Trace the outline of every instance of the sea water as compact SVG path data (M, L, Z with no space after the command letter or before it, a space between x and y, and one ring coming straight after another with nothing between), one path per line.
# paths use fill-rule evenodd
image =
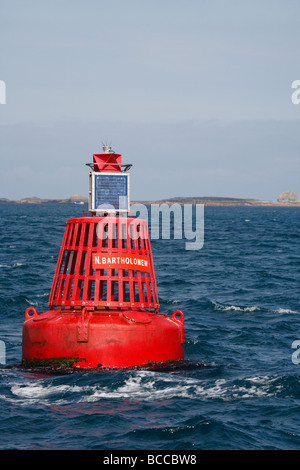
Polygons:
M1 309L0 334L0 449L157 450L246 449L296 449L300 447L300 381L300 211L298 207L205 207L204 247L200 250L185 250L185 240L152 240L152 246L161 311L170 315L177 309L184 311L186 333L185 360L175 365L117 370L29 369L20 367L22 356L22 327L26 308L33 306L40 312L46 309L57 259L67 218L82 216L82 206L53 204L38 205L2 203L0 207L0 293Z

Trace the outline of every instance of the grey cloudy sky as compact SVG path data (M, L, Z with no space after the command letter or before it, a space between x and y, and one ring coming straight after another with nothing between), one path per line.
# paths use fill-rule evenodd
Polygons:
M300 106L292 103L292 82L300 78L299 55L300 21L300 4L298 0L248 1L218 0L29 0L0 0L0 79L6 82L6 105L0 105L0 197L19 198L34 195L41 197L65 197L76 193L88 195L88 170L84 164L92 160L92 154L101 152L102 142L111 142L115 151L121 153L125 162L132 163L132 198L138 200L185 196L210 196L249 197L273 200L284 190L294 190L300 198Z

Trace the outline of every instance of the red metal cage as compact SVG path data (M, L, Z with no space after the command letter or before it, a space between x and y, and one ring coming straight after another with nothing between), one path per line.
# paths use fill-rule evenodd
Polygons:
M51 309L55 306L63 306L78 307L91 306L97 308L127 308L148 309L158 313L159 305L155 274L147 221L125 217L107 216L109 217L88 217L68 219L59 255L49 300L49 305ZM93 260L96 255L109 260L108 256L125 262L115 269L112 264L107 263L105 266L95 267ZM148 268L143 268L137 264L140 260L146 264Z

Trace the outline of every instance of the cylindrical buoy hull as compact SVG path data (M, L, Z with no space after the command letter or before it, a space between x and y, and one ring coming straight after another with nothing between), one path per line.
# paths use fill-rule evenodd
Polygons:
M42 365L67 365L85 368L103 367L112 368L122 368L148 364L154 362L175 361L184 359L184 322L182 312L176 312L169 318L164 314L151 314L147 312L129 311L117 311L105 312L91 311L87 308L81 311L62 309L49 310L40 314L34 311L33 315L26 314L23 329L23 364L35 366Z

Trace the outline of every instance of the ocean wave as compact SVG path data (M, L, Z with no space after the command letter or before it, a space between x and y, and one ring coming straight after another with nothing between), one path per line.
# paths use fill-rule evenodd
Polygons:
M290 314L288 313L294 314L298 314L299 312L289 309L281 308L279 308L275 310L275 313L282 314Z
M26 263L21 263L17 262L11 265L3 264L4 265L0 264L0 268L14 268L24 266L26 266Z
M113 384L102 386L98 384L81 386L72 384L49 385L39 382L27 384L13 384L11 390L13 397L2 397L7 400L17 402L21 405L41 404L47 406L77 403L92 403L103 400L112 399L118 399L152 401L180 398L193 399L220 399L226 401L259 397L266 397L275 396L282 391L283 385L279 377L257 376L233 380L218 379L213 381L207 381L194 378L180 377L147 371L140 371L131 375L115 388Z
M36 294L36 297L49 297L50 292L46 292L48 293Z
M176 305L180 304L180 301L175 299L168 299L164 300L164 299L160 297L160 301L166 303L168 305Z
M38 302L29 298L28 298L24 295L20 294L13 297L8 297L0 296L0 303L1 301L4 305L17 304L23 305L24 303L30 305L34 306L38 305ZM35 297L40 297L37 295L35 295Z
M25 297L25 302L29 304L29 305L36 306L38 305L38 302L32 301L26 298Z
M260 311L261 309L260 307L256 306L241 306L229 305L225 305L215 302L217 301L213 301L211 302L215 310L224 311L228 311L245 312L249 312Z

